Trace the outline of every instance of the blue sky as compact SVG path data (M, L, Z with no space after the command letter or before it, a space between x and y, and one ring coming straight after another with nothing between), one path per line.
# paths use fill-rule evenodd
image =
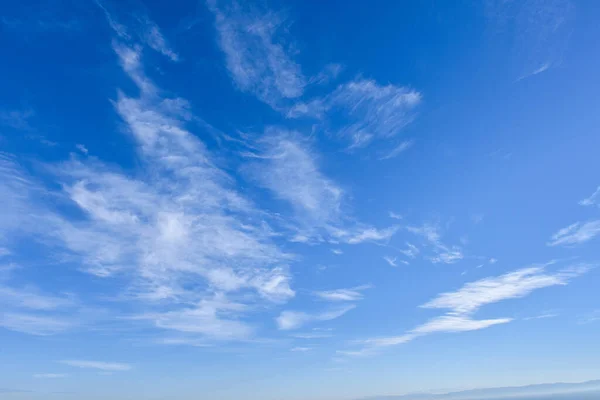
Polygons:
M599 378L597 337L600 321L599 283L600 179L598 8L593 1L549 0L462 2L365 2L80 1L9 2L0 7L0 44L4 51L0 97L0 344L0 394L6 399L78 398L153 399L349 399L367 396L552 382L576 382Z

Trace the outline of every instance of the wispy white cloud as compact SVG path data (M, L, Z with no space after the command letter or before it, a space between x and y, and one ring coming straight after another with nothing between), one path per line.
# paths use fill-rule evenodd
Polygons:
M579 265L572 268L567 268L554 273L546 273L543 265L526 268L492 278L487 278L466 284L459 290L441 294L420 307L426 308L439 309L448 309L451 314L459 315L475 313L482 306L508 299L525 297L535 290L556 285L566 285L571 279L588 271L589 265Z
M485 2L487 13L499 33L511 34L510 41L513 47L512 52L513 63L517 68L518 81L541 73L561 64L568 48L577 13L575 3L569 0L537 0L516 2L497 0L489 0Z
M414 111L421 101L422 96L419 92L409 88L390 84L383 86L373 80L363 79L358 79L353 81L339 85L332 93L323 98L314 99L306 103L298 103L288 111L288 117L293 118L304 116L316 118L322 118L327 114L341 113L347 121L337 132L338 136L344 138L350 142L350 148L357 148L366 146L374 139L384 139L392 137L397 134L414 119ZM406 149L398 148L397 154Z
M396 257L384 256L383 258L390 266L395 267L397 266L397 259Z
M133 368L130 364L111 362L92 361L86 360L63 360L59 362L72 367L87 369L96 369L104 371L128 371Z
M431 224L424 224L420 226L409 226L405 229L410 232L414 234L418 235L424 238L431 243L435 245L438 245L440 241L441 235L439 231L439 227L435 225Z
M590 206L595 205L600 206L600 186L599 186L592 195L580 201L579 204L585 206Z
M302 339L317 339L330 338L334 336L330 333L325 333L313 332L309 333L301 333L289 335L295 338Z
M355 308L355 304L342 307L334 308L319 313L313 314L304 312L292 311L283 311L276 319L277 326L281 330L290 330L297 329L306 324L315 322L332 320L341 317L349 311Z
M7 201L0 210L0 244L5 245L14 237L28 236L50 246L60 260L80 266L80 270L108 279L117 276L125 279L124 292L118 294L118 299L138 302L136 309L143 310L136 320L149 322L158 328L218 339L245 339L254 329L240 321L241 315L260 303L281 303L294 296L288 264L293 259L276 245L263 213L234 189L234 180L214 164L203 143L184 126L191 117L188 103L184 99L161 97L161 91L144 73L141 47L131 47L115 42L115 51L124 70L139 88L139 96L132 97L120 91L114 104L136 146L142 168L134 173L124 171L95 159L72 159L62 164L47 166L63 189L50 195L82 213L76 218L61 214L39 198L48 191L28 177L11 157L0 156L0 192ZM71 323L61 317L17 312L2 314L1 325L7 328L34 334L49 334L61 332L71 327ZM26 297L20 295L23 305L49 306L31 293ZM249 309L231 309L239 304L230 298L232 294L240 296Z
M16 312L5 312L0 315L0 327L18 332L40 336L45 336L52 335L66 331L71 328L72 328L73 324L65 318L54 316L40 315L28 313Z
M463 332L484 329L495 325L508 323L513 320L510 318L505 318L481 320L474 320L467 316L461 315L444 315L433 319L411 331L414 334L421 335L439 332L453 333L454 332Z
M414 245L408 242L406 242L406 249L403 249L399 250L401 253L410 258L415 258L420 252L418 248Z
M333 249L331 250L333 254L339 255L343 254L343 251L340 249Z
M0 125L8 126L14 129L27 131L32 129L30 124L30 120L34 117L35 113L30 109L23 110L0 110Z
M162 54L168 58L172 61L176 62L180 60L179 56L169 45L160 30L158 26L147 18L143 19L145 27L142 32L142 37L144 38L147 45L156 51Z
M245 155L251 161L243 169L247 176L259 185L266 188L278 199L291 206L295 221L294 233L292 238L294 242L328 241L335 243L359 244L366 242L376 242L389 240L397 230L397 227L378 229L350 220L343 211L345 191L321 171L318 155L309 141L296 132L295 133L270 126L256 144L257 152Z
M592 239L600 233L600 220L592 220L585 222L577 222L561 229L552 236L550 241L546 244L550 246L564 245L562 246L572 246L586 242Z
M347 243L352 244L356 244L361 243L367 241L384 241L388 240L397 232L398 228L394 226L395 227L384 228L386 229L367 228L356 232L346 239Z
M452 248L446 249L440 252L436 255L430 258L433 263L442 263L451 264L459 261L464 258L462 251L458 246L453 246Z
M310 347L295 347L289 350L292 352L307 352L312 350L312 348Z
M525 297L535 290L547 287L568 284L570 280L587 272L594 266L587 264L581 264L568 267L552 273L546 272L545 267L550 263L545 266L536 266L522 269L496 277L487 278L465 284L462 288L453 292L443 293L421 306L422 308L441 309L448 310L446 314L435 317L399 336L373 338L359 341L364 347L358 350L343 351L339 354L350 356L364 356L373 354L380 348L407 343L419 337L435 333L451 333L471 331L485 329L495 325L510 323L513 318L501 318L480 320L474 319L473 315L483 306L505 300Z
M391 210L388 214L390 218L398 220L402 220L403 218L404 217L400 214L396 213L392 211Z
M82 153L87 155L88 154L88 150L86 146L82 144L76 144L76 146L75 147Z
M426 258L435 263L440 263L453 264L463 259L464 255L461 247L455 245L449 246L441 242L441 238L442 236L440 227L436 224L426 223L420 226L411 226L405 227L408 231L425 239L435 254ZM413 255L416 254L414 246L408 246Z
M360 285L362 286L351 287L353 288L331 290L327 291L320 291L314 292L314 295L323 300L331 301L335 302L342 301L357 301L362 299L364 295L363 295L362 291L370 289L374 286L371 285Z
M325 66L317 75L310 78L309 81L310 84L324 85L337 78L339 74L343 71L344 67L340 64L336 63L330 63Z
M528 317L523 318L523 320L532 320L543 319L554 318L559 316L559 314L554 312L546 312L539 315Z
M131 19L129 27L123 24L109 11L104 2L99 0L95 0L96 4L103 12L109 25L114 32L121 40L128 41L132 40L131 33L140 41L149 47L175 62L180 60L179 55L171 48L158 26L139 10L135 13L135 18Z
M53 310L59 308L71 307L75 304L72 299L65 297L59 297L47 295L41 293L33 287L17 288L1 285L0 286L0 304L2 304L4 308L10 307L34 310Z
M68 374L62 373L41 373L39 374L34 374L33 377L37 379L56 379L65 378L69 376Z
M380 157L380 160L385 160L393 158L397 156L411 148L414 144L414 140L405 140L391 150L386 154Z
M215 16L215 24L218 35L218 43L225 56L227 68L236 85L241 91L251 93L264 102L277 109L282 100L297 98L303 93L306 81L299 65L293 61L291 51L286 47L282 15L272 12L260 12L255 9L249 9L238 3L234 2L225 5L221 2L216 0L208 0L207 5Z
M261 159L249 167L250 175L261 185L273 192L276 197L287 202L291 205L303 224L310 226L322 226L326 224L335 222L340 218L343 190L320 171L317 158L306 140L301 138L299 134L275 128L268 128L260 144L262 149Z
M226 340L241 340L249 338L253 333L253 328L245 323L235 319L234 317L243 311L247 310L247 306L240 303L235 303L230 301L222 295L209 299L203 299L194 307L182 308L175 311L170 311L159 313L151 313L144 315L138 316L137 319L147 319L153 321L158 328L161 328L189 334L199 334L209 339ZM178 344L184 344L182 341Z
M95 0L97 6L101 9L104 14L107 21L112 30L120 37L124 39L129 39L130 37L127 31L127 27L118 22L107 9L103 2L99 0Z

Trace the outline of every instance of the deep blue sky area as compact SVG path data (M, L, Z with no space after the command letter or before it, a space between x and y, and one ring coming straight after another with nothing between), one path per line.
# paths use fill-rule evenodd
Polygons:
M600 63L600 9L595 1L576 0L472 1L191 1L30 0L0 4L0 173L0 398L36 400L46 398L340 400L419 393L443 394L471 389L553 384L521 390L524 394L597 390L598 369L600 192L600 98L598 94ZM489 399L498 391L481 391Z

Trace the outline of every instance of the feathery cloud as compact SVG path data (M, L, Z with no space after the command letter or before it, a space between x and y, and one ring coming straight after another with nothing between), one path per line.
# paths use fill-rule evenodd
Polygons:
M339 85L332 93L322 98L314 99L306 103L301 102L290 108L287 115L290 119L304 116L322 119L327 115L344 121L341 128L337 129L337 135L350 142L350 148L359 148L368 145L372 140L390 138L397 134L414 119L414 110L420 104L422 97L420 93L412 89L391 84L383 86L372 80L359 79ZM396 155L407 148L410 144L405 144L403 148L397 148Z
M333 335L330 333L322 333L314 332L310 333L301 333L289 335L295 338L302 339L316 339L331 338Z
M116 35L123 41L132 42L132 33L138 40L154 50L160 53L169 59L174 62L180 61L179 56L170 46L157 25L139 10L135 14L129 24L132 29L130 29L118 21L116 17L110 13L105 4L99 0L95 0L98 7L102 10L109 25Z
M295 311L283 311L276 319L277 326L281 330L290 330L297 329L306 324L314 322L333 320L342 316L357 306L353 305L349 305L343 307L333 308L319 313L313 314Z
M395 147L390 151L386 154L380 157L380 160L385 160L393 158L397 156L411 148L414 144L414 140L405 140Z
M34 310L52 310L60 308L73 306L73 302L71 299L67 298L45 295L41 293L33 287L20 288L18 289L10 287L4 285L0 285L0 303L5 307L22 308Z
M282 100L292 99L302 95L307 80L302 73L300 66L294 62L285 43L282 25L284 21L280 14L269 12L261 13L256 10L245 9L241 4L235 2L225 5L221 2L216 0L208 0L206 4L215 17L215 25L218 35L218 43L225 56L226 65L229 72L236 85L241 91L253 94L259 99L274 108L278 108Z
M396 213L392 211L391 210L388 214L390 218L398 220L402 220L403 218L404 217L400 214Z
M94 361L82 360L61 360L60 363L73 367L85 369L96 369L104 371L128 371L132 369L131 365L123 363L107 362Z
M406 227L406 230L425 239L432 249L435 255L427 257L432 263L440 263L453 264L463 259L464 255L461 248L457 245L449 246L441 242L441 231L438 225L434 224L426 223L420 226L410 226ZM413 246L409 244L409 251L415 256L419 251Z
M586 264L574 265L549 274L545 269L546 266L536 266L522 269L495 277L487 278L465 284L462 288L456 291L443 293L421 306L422 308L441 309L449 310L446 314L433 318L401 335L397 336L375 338L359 341L364 347L358 350L341 351L340 354L351 356L364 356L374 354L378 348L404 344L422 336L434 333L451 333L471 331L485 329L496 325L510 323L513 318L501 318L481 320L473 319L472 315L483 306L505 300L524 297L538 289L554 286L568 284L570 280L587 272L594 266Z
M314 292L314 295L321 299L334 302L341 301L357 301L362 299L363 297L362 291L373 288L373 285L360 285L362 286L351 287L353 288L331 290L327 291L320 291Z
M546 244L550 246L558 246L556 245L570 246L580 244L588 241L592 239L600 233L600 220L591 220L586 222L577 222L572 224L567 227L561 229L552 236L550 241Z
M367 241L377 241L388 240L397 232L398 228L396 227L390 227L384 229L368 228L357 232L348 238L347 239L347 243L352 244L356 244L361 243Z
M125 292L118 294L124 299L138 302L142 312L136 319L149 322L160 328L220 339L245 339L254 330L239 320L242 310L231 310L235 304L227 294L243 292L247 303L281 303L294 296L288 264L293 257L281 251L273 241L272 233L256 207L234 189L234 180L214 164L203 143L185 126L192 114L185 99L161 97L161 91L144 73L141 46L129 47L117 41L114 48L124 71L139 88L138 98L119 92L115 108L135 142L142 167L137 173L127 173L96 159L73 159L61 164L48 166L62 188L61 192L51 192L53 196L81 211L79 218L68 217L49 207L49 203L39 200L48 191L29 178L9 156L0 155L0 193L8 200L0 212L0 245L22 235L38 240L60 254L60 259L80 265L82 270L102 278L127 277ZM0 322L5 328L41 335L62 332L71 326L70 322L56 316L27 314L20 312L4 313ZM21 298L23 305L50 307L31 294ZM16 294L4 290L4 296Z
M54 379L65 378L69 376L68 374L60 373L41 373L39 374L34 374L33 377L37 379Z
M406 244L407 248L405 249L399 250L401 253L410 258L415 258L419 253L420 252L418 248L414 245L408 242L406 242Z
M335 222L340 216L343 190L321 172L318 165L318 161L306 140L302 139L299 134L275 128L268 128L260 143L261 149L260 160L251 165L248 170L251 176L262 186L270 190L276 197L289 203L303 224L310 226L322 226L328 223Z
M63 332L71 328L73 324L65 318L54 316L31 314L19 312L4 312L0 317L0 327L14 331L39 336L45 336L52 335Z
M525 297L535 290L556 285L566 285L571 279L588 271L589 265L579 265L571 268L566 268L554 273L546 273L543 266L536 266L522 269L492 278L487 278L466 284L460 289L454 292L443 293L421 306L422 308L443 309L449 309L451 314L470 314L475 312L482 306L508 299Z
M292 352L307 352L312 350L312 348L310 347L295 347L289 350Z
M383 258L390 266L395 267L397 266L397 262L396 264L397 259L396 257L384 256Z
M598 186L598 187L593 194L586 198L580 201L579 204L585 206L590 206L595 205L600 206L600 186Z

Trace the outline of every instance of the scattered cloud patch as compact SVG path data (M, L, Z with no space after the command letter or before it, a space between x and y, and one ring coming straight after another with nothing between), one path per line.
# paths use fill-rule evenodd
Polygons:
M400 214L396 213L392 211L391 210L388 214L390 218L398 220L402 220L403 218L404 217Z
M414 140L407 140L402 142L386 154L380 157L380 160L385 160L393 158L397 156L406 151L414 145Z
M436 224L426 223L420 226L410 226L406 227L406 230L414 234L422 237L435 254L426 258L435 263L440 263L453 264L463 259L464 255L461 248L457 245L449 246L441 242L441 228ZM405 254L416 254L414 246L409 246L409 251Z
M304 312L292 311L283 311L276 319L277 326L281 330L291 330L300 328L300 327L309 323L332 320L340 317L355 308L354 304L342 307L334 308L319 313L313 314Z
M147 45L156 51L160 53L174 62L178 62L180 59L178 55L168 44L166 40L158 27L155 23L151 21L147 18L142 21L145 26L142 31L142 35Z
M339 255L343 254L343 251L340 249L333 249L330 251L334 254Z
M295 347L289 350L292 352L308 352L312 350L312 348L310 347Z
M447 310L446 314L431 319L425 323L399 336L375 338L359 341L364 347L358 350L344 351L339 353L348 356L364 356L374 354L379 348L404 344L422 336L434 333L456 333L484 329L494 326L511 322L513 318L500 318L480 320L474 319L473 315L483 306L505 300L525 297L534 291L538 289L554 286L567 285L571 279L575 278L589 271L594 266L587 264L575 265L550 273L544 269L552 263L542 266L536 266L522 269L502 275L467 283L457 291L442 293L430 301L420 306L421 308L440 309Z
M306 333L292 334L291 336L295 338L302 339L315 339L330 338L334 336L330 333L326 333L312 332L310 333Z
M80 360L61 360L60 363L73 367L85 369L95 369L105 371L111 371L115 372L122 371L128 371L132 369L131 365L123 363L107 362L96 361Z
M345 68L341 64L335 63L330 63L325 66L317 75L310 78L309 83L311 84L324 85L336 79L343 70Z
M320 291L314 292L315 296L323 300L335 302L344 301L357 301L363 299L363 291L369 289L373 287L372 285L362 285L351 288L331 290L327 291Z
M270 190L276 197L289 203L293 208L300 222L307 227L322 227L329 223L335 222L340 218L343 190L320 171L317 158L309 143L298 134L275 128L268 128L259 144L261 148L260 159L248 168L249 175L256 180L258 184Z
M392 84L382 85L373 80L363 79L358 79L340 85L330 94L322 98L317 98L305 103L298 103L289 110L287 115L291 118L306 117L322 119L326 116L332 119L341 121L341 128L336 130L336 135L349 142L349 148L353 149L367 146L370 142L376 139L388 139L396 135L414 119L414 111L421 102L422 96L419 92L407 87L397 86ZM405 148L399 147L396 155L411 145L405 144Z
M361 243L367 241L387 241L397 232L398 228L396 227L390 227L384 229L368 228L357 232L348 237L346 241L350 244L356 244Z
M282 101L296 98L302 95L307 83L299 65L292 59L292 53L285 42L284 18L281 14L270 12L261 12L255 9L249 9L237 2L233 2L226 5L219 1L213 0L208 0L206 4L215 17L215 25L218 35L218 43L224 55L227 68L235 84L241 91L253 94L260 100L277 109Z
M390 266L395 267L397 266L397 259L396 257L384 256L383 258Z
M523 318L523 320L532 320L543 319L554 318L559 316L559 314L551 312L547 312L536 316L528 317Z
M583 206L590 206L595 205L600 206L600 186L599 186L592 195L580 201L579 204Z
M0 327L14 331L37 336L48 336L64 332L73 327L73 323L67 319L63 317L51 315L40 315L32 313L16 312L4 312L0 317Z
M418 248L414 245L408 242L406 242L406 244L407 248L399 250L401 253L410 258L414 259L419 253L420 252Z
M565 246L571 246L584 243L592 239L600 233L600 220L591 220L586 222L577 222L561 229L552 236L550 241L546 244L550 246L556 246L560 245Z
M69 376L68 374L60 373L42 373L40 374L34 374L33 377L37 379L56 379L65 378Z
M32 129L30 124L30 120L34 117L35 113L30 109L23 110L4 110L0 111L0 125L4 125L17 130L21 130L28 131Z

